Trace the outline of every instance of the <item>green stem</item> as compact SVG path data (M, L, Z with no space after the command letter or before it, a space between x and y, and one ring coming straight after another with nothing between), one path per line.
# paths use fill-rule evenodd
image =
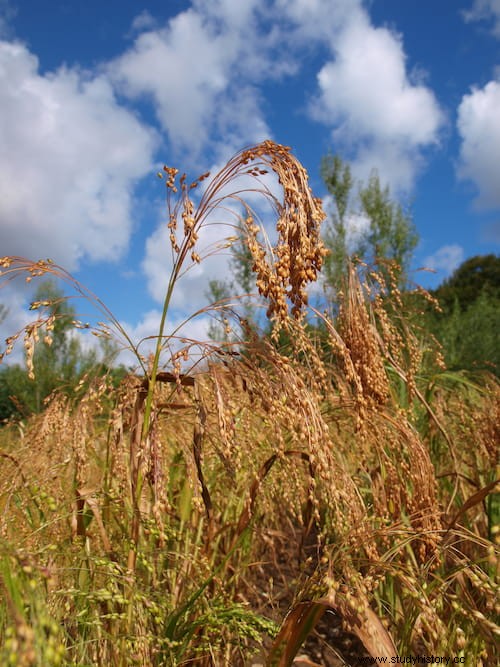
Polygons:
M165 327L166 320L174 288L181 268L185 258L185 246L178 255L172 271L164 301L155 350L151 372L149 379L146 399L145 401L140 440L144 443L149 433L153 403L154 393L158 371ZM132 500L134 511L134 515L132 523L131 539L136 549L139 538L139 520L138 511L141 494L142 492L143 480L141 472L141 460L136 461L136 478L131 485L134 490ZM128 562L134 566L128 569L135 569L135 556ZM138 451L135 455L139 456Z
M170 279L164 302L156 346L144 409L144 415L141 430L141 442L145 441L149 432L155 387L159 364L166 319L173 291L182 261L182 256L179 256L175 264ZM131 542L128 559L128 567L130 579L128 586L128 595L129 605L127 617L127 630L129 634L133 623L133 600L135 584L135 570L137 553L140 536L140 518L139 507L143 481L141 470L141 461L139 460L135 463L136 469L136 479L132 482L133 495L132 499L133 511L132 524L130 536ZM136 451L136 456L141 456ZM124 647L122 644L122 656Z
M178 258L171 275L167 291L165 297L156 345L154 358L148 385L148 392L145 405L143 425L142 426L142 437L143 441L147 437L149 429L153 402L154 392L158 370L162 346L163 336L168 311L175 284L181 267L183 262L183 253Z

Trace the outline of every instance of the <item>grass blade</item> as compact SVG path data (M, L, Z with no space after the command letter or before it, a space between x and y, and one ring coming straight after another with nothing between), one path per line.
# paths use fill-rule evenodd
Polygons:
M294 606L286 616L279 632L272 646L266 661L266 667L291 667L292 664L300 648L308 636L312 631L326 610L328 606L321 602L303 602Z

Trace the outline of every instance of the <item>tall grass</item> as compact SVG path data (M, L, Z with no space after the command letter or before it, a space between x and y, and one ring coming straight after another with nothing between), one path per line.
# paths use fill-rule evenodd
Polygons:
M307 324L307 283L316 279L325 252L320 238L321 204L311 194L304 169L285 147L267 142L237 154L220 173L206 182L197 207L190 193L201 181L190 184L172 168L165 168L172 264L156 345L149 365L99 299L108 321L100 333L114 331L137 352L140 373L128 377L116 391L105 378L95 378L73 401L56 393L41 416L2 428L0 488L0 662L7 665L115 665L251 665L253 660L279 666L291 665L302 644L316 660L334 650L353 666L363 657L418 654L459 656L469 665L495 665L498 659L498 499L497 495L498 384L486 375L475 380L442 370L424 335L410 327L398 289L369 272L351 271L335 317L316 312L322 337L314 339ZM204 226L235 202L245 211L241 223L247 233L260 295L266 299L274 337L261 337L234 314L235 339L224 346L204 345L204 364L191 355L191 342L168 354L177 333L168 330L172 296L182 272L203 259L197 245ZM272 248L238 185L238 177L253 178L252 197L258 190L277 214L277 244ZM71 282L71 277L52 263L3 258L3 278L54 274ZM42 311L38 320L8 341L8 347L24 334L29 366L34 345L50 332L52 321L42 313L47 304L33 305ZM263 183L264 172L275 172L284 191L279 201ZM236 239L231 227L220 248ZM313 637L316 626L326 638L326 645ZM72 283L79 293L92 298L81 285Z

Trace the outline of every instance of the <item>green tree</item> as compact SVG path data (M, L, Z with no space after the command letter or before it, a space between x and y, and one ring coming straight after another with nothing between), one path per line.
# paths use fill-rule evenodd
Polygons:
M221 304L221 309L211 313L213 318L209 325L208 334L211 340L221 342L228 342L228 337L223 320L225 316L225 309L224 304L229 301L231 294L231 284L226 280L209 280L209 288L206 295L212 304Z
M428 311L426 317L427 327L442 344L446 365L453 370L488 370L500 376L500 258L492 254L484 256L474 256L463 262L448 279L443 282L433 293L442 308L442 312Z
M323 270L328 285L338 289L347 273L350 256L347 241L348 207L354 183L349 165L343 162L338 155L328 155L322 160L321 174L329 193L332 195L334 208L329 219L324 236L325 244L331 253L325 257Z
M25 398L30 396L33 390L33 383L29 379L26 369L17 364L0 366L0 423L12 417L18 418L28 416L30 411L25 402Z
M336 291L341 287L345 279L348 265L355 257L376 268L386 278L388 274L387 261L393 262L398 266L397 275L399 286L406 285L409 264L418 241L418 237L410 214L404 210L400 204L392 199L389 187L382 187L377 171L373 170L367 185L360 184L357 194L354 190L355 183L349 166L337 155L327 155L323 160L321 166L321 174L329 193L333 199L334 207L327 225L325 242L331 254L326 258L324 273L327 285ZM349 229L356 220L365 220L368 227L355 239L349 239Z
M425 326L437 339L441 343L445 362L449 370L458 370L477 371L486 370L500 376L500 342L499 338L500 324L500 300L491 296L485 291L466 308L462 309L457 298L452 307L441 313L427 312L425 318Z
M434 292L441 305L448 312L454 307L455 301L457 301L461 309L465 310L470 306L485 292L496 299L500 299L500 257L493 254L479 256L474 256L466 260L454 271L452 275L439 286Z

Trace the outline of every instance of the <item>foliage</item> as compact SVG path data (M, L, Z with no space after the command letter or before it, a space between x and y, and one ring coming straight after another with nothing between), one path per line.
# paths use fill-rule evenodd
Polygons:
M452 275L439 286L433 293L447 312L453 311L456 301L462 311L473 305L480 296L488 296L500 302L500 257L491 254L483 256L475 256L466 260L454 271Z
M400 204L392 200L388 186L382 187L377 171L373 170L367 185L360 185L356 198L354 191L354 182L349 165L343 162L338 155L327 155L323 160L321 168L323 179L333 200L334 207L325 236L326 245L331 252L325 262L325 275L327 285L337 291L342 288L347 276L349 263L356 258L372 266L387 278L387 262L394 262L398 267L398 285L405 286L408 269L418 237L410 215L404 211ZM355 235L349 232L355 224L364 222L368 228Z
M277 202L279 237L273 264L248 208L246 226L261 295L267 299L274 340L249 334L244 355L233 344L204 347L204 367L187 342L166 358L162 353L176 338L162 326L153 363L140 375L129 375L115 392L106 378L97 378L79 400L58 393L23 429L11 425L1 430L0 543L0 662L15 665L75 665L159 667L179 665L240 667L259 649L268 667L290 665L308 634L318 625L325 640L320 648L306 639L306 652L335 650L348 665L381 655L451 655L488 667L499 663L496 622L498 542L495 466L498 454L498 382L486 373L475 381L425 362L426 349L403 313L403 302L397 288L388 289L383 277L351 271L335 322L320 312L329 352L311 338L305 318L305 279L315 279L323 254L318 232L322 217L319 203L310 196L304 170L285 148L266 142L238 155L209 182L197 208L189 197L185 178L166 167L174 266L164 306L164 326L172 292L185 264L197 264L196 236L215 204L224 206L233 174L274 170L284 187L283 201ZM275 342L286 332L286 355ZM289 258L301 256L301 273Z
M47 303L47 314L51 321L49 328L45 330L44 340L40 340L35 346L33 357L33 362L36 375L36 380L31 392L31 397L24 395L22 400L31 411L38 412L42 409L44 399L52 393L56 388L69 390L75 386L84 372L97 362L95 352L83 352L80 341L76 336L72 336L75 311L65 298L61 290L51 281L46 281L40 285L35 294L34 301Z
M488 370L500 375L500 347L499 342L500 320L500 300L489 297L486 293L482 293L465 311L461 310L457 300L454 308L447 316L438 318L438 324L435 331L438 340L442 343L446 362L449 368L458 370L462 369L471 371Z
M13 417L16 418L29 416L30 412L26 402L31 400L33 391L33 383L28 377L27 371L18 364L0 367L0 420L3 421Z
M455 370L466 370L470 371L489 370L498 376L500 372L500 350L498 335L500 328L500 258L490 255L473 257L462 263L448 280L447 280L432 293L441 306L441 313L428 307L425 317L426 325L442 345L444 357L448 367Z

